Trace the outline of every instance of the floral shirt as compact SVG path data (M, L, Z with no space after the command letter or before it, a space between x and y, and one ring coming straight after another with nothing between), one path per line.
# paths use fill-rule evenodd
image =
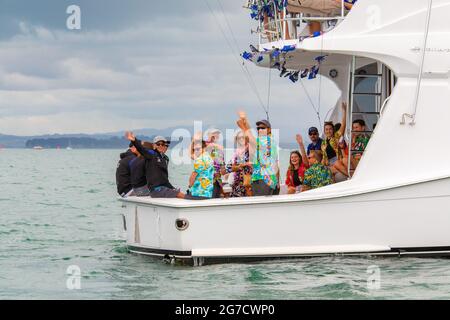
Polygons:
M359 152L354 153L354 155L357 154L362 155L362 154L366 148L370 139L370 136L366 134L360 134L355 137L355 140L352 145L352 150L355 151L361 151Z
M319 163L316 163L306 170L304 179L303 184L311 188L311 189L315 189L321 187L332 184L333 182L331 170L327 167Z
M197 174L196 180L190 189L190 192L192 196L212 198L214 186L213 182L214 176L214 168L213 161L210 155L206 152L199 157L194 161L194 170Z
M226 169L228 173L234 173L234 181L232 187L232 191L230 195L232 197L243 197L247 195L246 189L244 185L244 175L248 174L252 174L252 167L245 167L237 171L233 172L233 166L241 164L249 163L249 149L238 149L234 154L232 160L227 166Z
M271 136L267 136L263 137L258 137L256 143L256 150L253 161L253 169L252 180L253 182L261 180L271 188L276 190L278 183L277 175L278 167L278 147Z
M208 151L212 159L215 173L214 174L214 183L217 182L221 185L222 183L221 172L221 168L225 165L224 154L223 148L219 145L212 143L210 143L207 148Z
M329 161L326 150L327 150L327 142L328 142L335 152L338 158L338 159L342 159L342 154L339 148L339 140L341 136L340 132L335 132L334 137L330 138L331 139L326 138L322 140L321 148L323 155L323 160L322 162L324 165L328 165L328 161Z

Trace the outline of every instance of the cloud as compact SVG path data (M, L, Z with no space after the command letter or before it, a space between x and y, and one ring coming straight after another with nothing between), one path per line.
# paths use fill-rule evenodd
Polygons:
M208 124L233 128L237 110L244 108L255 121L266 116L240 67L242 61L238 54L248 48L249 43L256 41L249 31L253 26L240 1L220 1L226 13L225 18L217 1L207 0L217 15L212 15L204 1L178 1L162 2L133 0L128 2L99 0L95 1L80 1L83 22L81 31L68 31L61 26L64 17L52 13L55 8L65 11L64 6L54 1L38 1L42 6L30 5L25 14L18 14L18 5L13 5L5 16L16 24L15 32L0 36L0 133L29 135L29 134L115 131L129 128L191 126L194 120L202 120ZM306 128L310 124L318 125L316 116L300 85L279 77L276 71L271 72L271 120L275 126L282 127L286 137ZM268 70L247 64L261 99L266 103L268 96ZM305 84L316 101L318 81L311 81ZM337 97L329 94L321 99L324 105L333 105ZM220 29L227 32L228 45ZM233 38L226 22L232 26Z

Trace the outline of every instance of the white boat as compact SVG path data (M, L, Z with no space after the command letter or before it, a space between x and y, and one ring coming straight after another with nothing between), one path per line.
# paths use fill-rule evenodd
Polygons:
M258 54L288 45L294 45L296 49L282 56L289 70L299 70L310 65L317 55L329 55L321 67L321 73L336 83L342 92L343 100L350 100L349 121L357 115L370 118L370 112L363 115L365 102L374 106L376 126L369 144L352 178L344 182L294 195L209 200L198 202L178 199L122 198L128 247L131 252L187 261L200 265L210 260L247 259L332 255L444 255L450 252L450 149L447 140L450 115L450 23L450 0L359 0L348 15L339 17L338 25L321 36L299 40L302 30L293 26L300 18L288 18L285 23L279 21L271 42L265 42L262 31ZM366 81L359 78L375 79L372 88L378 88L379 92L357 92L358 83ZM268 67L272 62L264 55L257 64Z
M33 149L36 150L42 150L45 149L41 146L34 146Z

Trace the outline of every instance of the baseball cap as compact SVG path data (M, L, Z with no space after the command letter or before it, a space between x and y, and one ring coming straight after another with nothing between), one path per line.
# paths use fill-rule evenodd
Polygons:
M210 128L206 130L205 135L207 137L211 136L212 135L217 134L219 133L220 135L221 131L219 129L215 128Z
M222 133L219 129L213 127L213 128L208 128L204 134L204 139L205 141L209 141L211 138L213 136L217 134L222 134Z
M134 146L132 142L129 143L129 148L132 148Z
M155 144L159 142L164 142L168 144L170 144L170 140L169 142L165 137L161 136L157 136L153 139L153 143Z
M211 134L220 133L222 132L218 129L216 128L209 128L207 131L207 133Z
M315 127L311 127L310 129L309 127L308 133L311 134L316 132L317 134L319 132L317 128Z
M263 125L267 127L267 128L271 128L271 125L269 121L267 120L261 120L257 122L256 121L256 126Z

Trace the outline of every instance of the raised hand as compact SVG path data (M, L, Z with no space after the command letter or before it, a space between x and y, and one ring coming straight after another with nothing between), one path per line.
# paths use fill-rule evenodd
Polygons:
M236 123L237 125L241 130L245 131L245 123L243 119L239 119Z
M246 119L247 117L246 113L244 112L246 111L238 111L239 118L242 119Z
M342 106L343 111L346 111L347 109L347 103L346 102L342 102L341 108Z
M296 135L296 140L299 145L303 145L303 137L299 134Z
M243 111L238 111L239 120L236 122L238 127L244 132L250 129L250 126L249 126L246 113Z
M136 138L134 134L132 134L134 133L130 131L126 131L125 134L125 138L130 141L135 141Z

